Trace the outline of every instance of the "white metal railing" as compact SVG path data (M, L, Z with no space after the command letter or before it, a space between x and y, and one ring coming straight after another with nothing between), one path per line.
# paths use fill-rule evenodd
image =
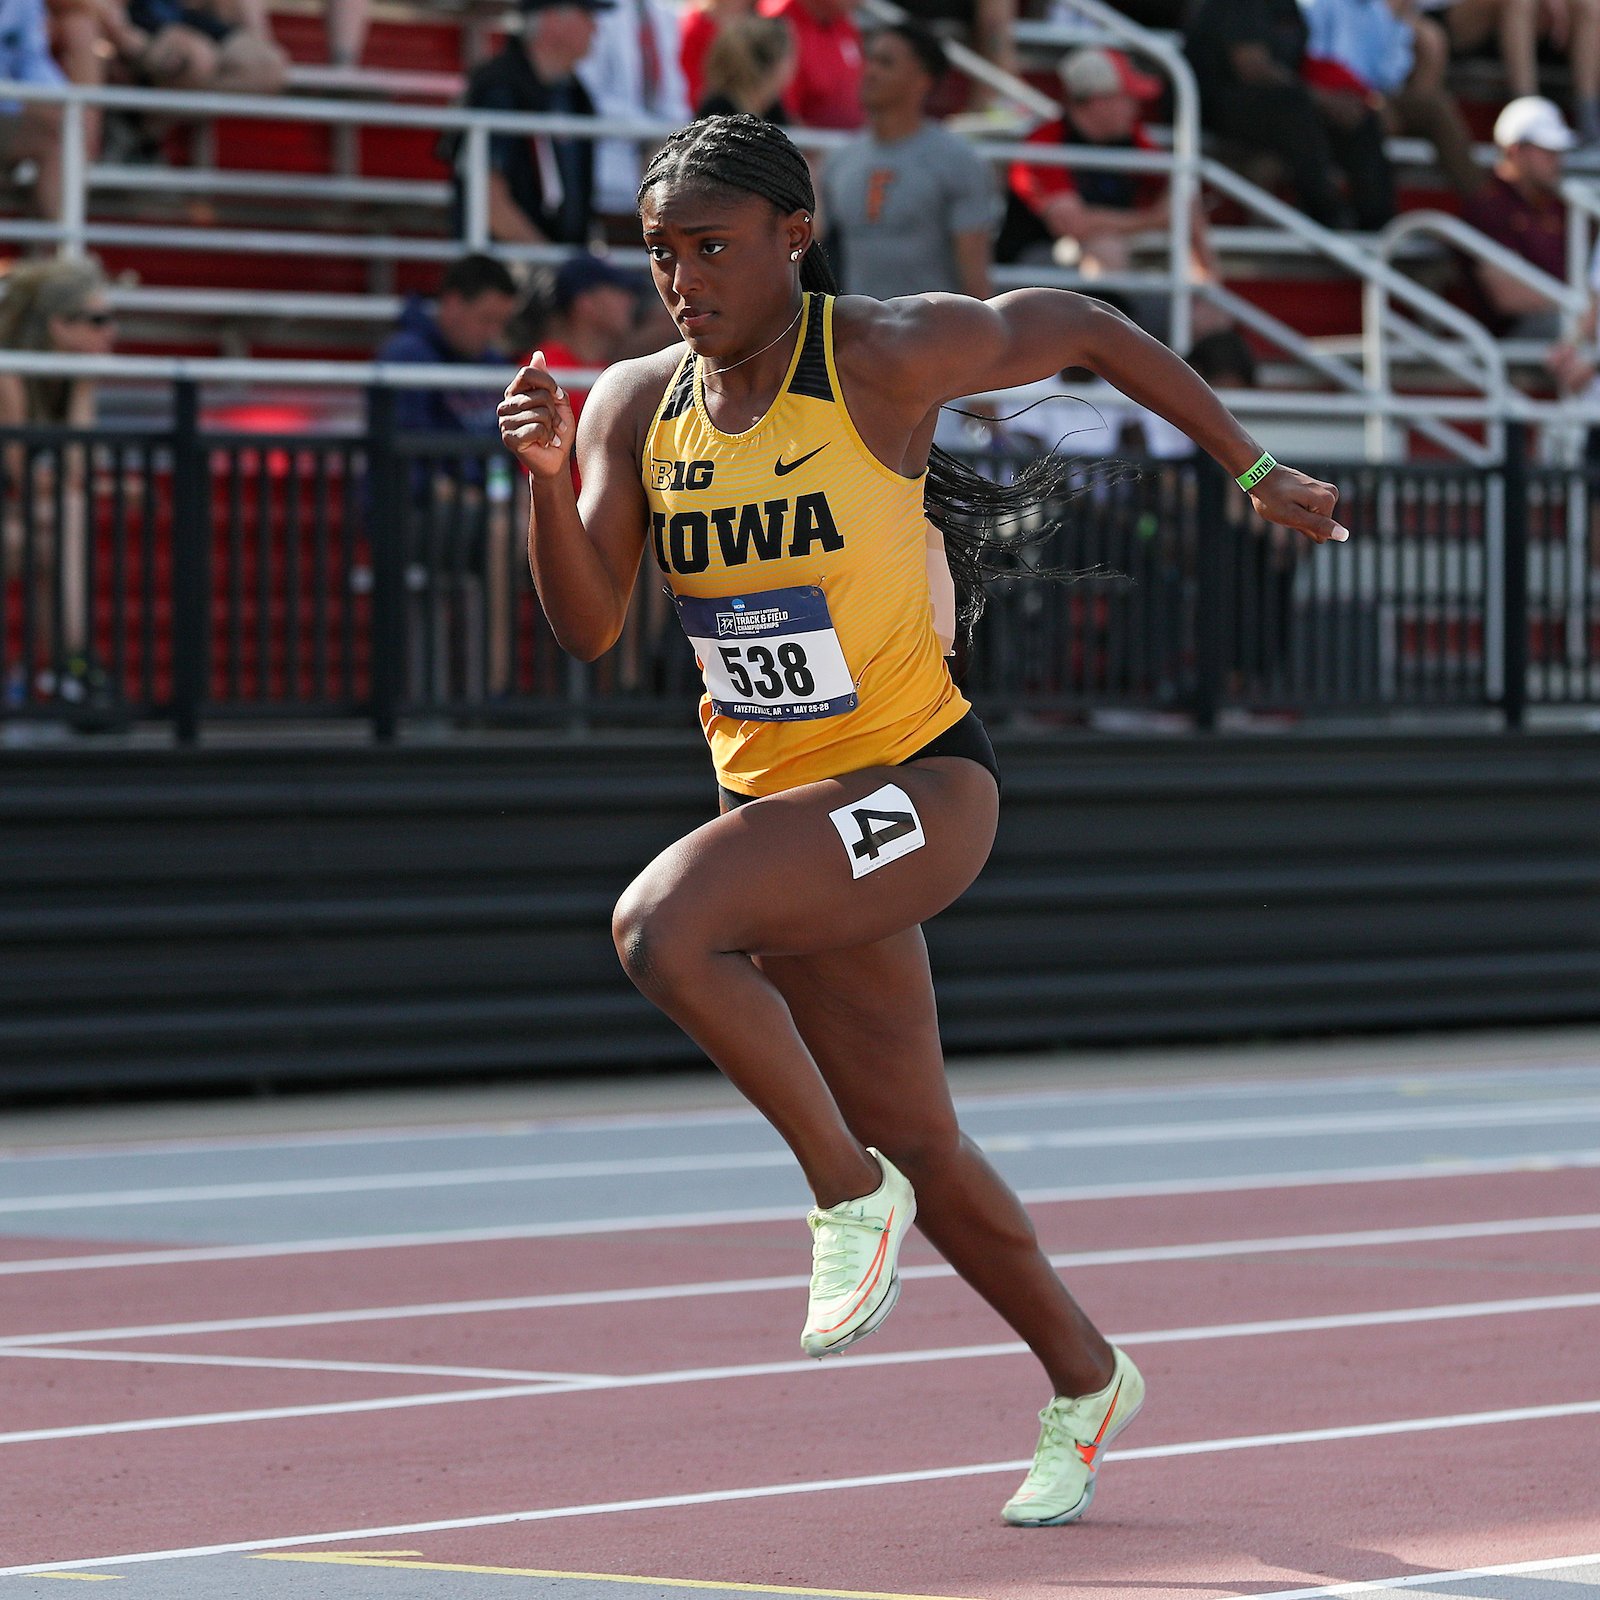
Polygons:
M119 381L216 383L317 388L416 387L471 389L503 388L516 369L513 362L487 365L445 365L252 358L88 355L0 350L0 373ZM1575 423L1600 427L1600 401L1540 400L1512 389L1499 399L1464 395L1403 395L1366 392L1316 393L1300 391L1219 389L1218 396L1230 409L1245 415L1361 419L1374 411L1399 418L1485 423L1514 420L1537 426ZM1103 404L1128 398L1104 383L1062 385L1057 394ZM593 385L602 369L557 368L555 374L577 386ZM1009 390L969 396L974 400L1005 401Z
M1581 315L1585 298L1567 284L1549 275L1454 216L1439 211L1415 211L1396 217L1379 235L1376 255L1387 267L1391 250L1418 236L1430 236L1507 274L1546 298L1569 319ZM1364 290L1368 369L1375 386L1387 388L1388 333L1394 331L1411 347L1423 349L1436 360L1451 366L1450 351L1412 324L1396 319L1389 302L1389 280L1375 275L1368 277ZM1482 362L1481 379L1490 398L1501 398L1511 390L1505 352L1476 320L1451 306L1448 315L1432 314L1459 334ZM1374 417L1369 425L1369 453L1376 459L1385 459L1390 451L1389 429L1384 419ZM1458 365L1453 370L1470 379L1472 374Z
M616 136L655 144L672 129L656 121L471 111L460 108L402 107L362 103L172 93L138 89L16 85L19 98L63 104L63 211L57 222L8 219L6 227L14 237L56 244L64 254L79 254L96 247L166 248L346 259L448 261L467 248L488 248L488 139L495 133L541 134L594 140ZM213 187L266 196L296 191L393 201L406 197L442 202L449 190L442 184L259 173L206 174L183 170L90 166L84 161L83 112L89 105L108 109L159 110L166 114L309 121L340 126L402 126L461 132L463 139L464 238L405 236L91 221L85 191L91 183L122 189L148 188L185 193ZM990 162L1171 173L1175 159L1164 152L1084 149L987 140L976 146ZM1075 287L1172 290L1170 276L1129 273L1092 278L1050 267L995 271L997 283L1043 282ZM496 253L520 263L557 264L570 254L571 246L495 243ZM807 151L827 152L849 136L824 130L795 129L792 137ZM1182 347L1187 339L1187 259L1176 296L1172 342ZM643 250L613 252L620 265L645 266Z
M1356 242L1320 226L1284 202L1258 188L1209 156L1200 163L1203 177L1239 203L1307 240L1323 255L1342 266L1366 284L1379 283L1385 291L1415 311L1453 329L1485 358L1483 393L1497 401L1510 391L1499 355L1487 331L1441 297L1402 274L1389 263ZM1417 411L1422 431L1463 459L1482 462L1490 452L1466 435L1444 423L1435 412ZM1352 370L1342 381L1346 388L1377 396L1392 395L1386 365L1369 361L1365 373ZM1395 413L1375 408L1370 415L1377 418Z
M670 130L656 121L523 115L434 106L401 106L328 100L171 93L137 89L7 85L4 93L24 99L63 104L63 204L56 222L7 220L12 236L56 243L67 254L97 246L172 247L261 254L444 261L467 248L488 247L489 139L497 133L623 138L655 144ZM1176 110L1171 151L1144 152L981 140L977 146L990 161L1165 173L1172 184L1166 272L1091 278L1047 267L996 268L996 283L1043 282L1093 290L1159 289L1171 296L1170 343L1181 350L1188 344L1193 294L1206 295L1310 368L1348 392L1378 396L1392 388L1387 354L1378 344L1391 336L1440 360L1445 369L1498 402L1508 391L1503 361L1483 329L1445 301L1395 269L1390 255L1415 237L1415 229L1384 236L1381 250L1325 229L1211 158L1200 157L1198 95L1189 65L1168 39L1144 31L1097 0L1073 0L1086 25L1048 29L1055 43L1086 39L1123 44L1157 61L1173 80ZM147 226L89 221L86 196L92 176L108 172L87 163L83 114L91 106L205 118L220 116L310 122L336 127L393 126L455 131L461 138L465 238L370 236L281 230ZM1189 273L1190 215L1201 180L1223 191L1307 250L1350 271L1368 287L1363 370L1323 352L1284 323L1241 301L1220 285L1194 283ZM1455 454L1474 461L1492 453L1430 411L1414 411L1422 429ZM1477 367L1392 311L1389 300L1452 331ZM555 263L570 253L566 246L496 244L495 249L513 261ZM795 130L796 141L812 151L827 151L847 136L816 130ZM1373 449L1380 450L1382 420L1395 411L1375 406L1369 411ZM195 183L194 175L150 175L178 190ZM617 252L618 263L643 264L643 252ZM273 188L280 175L257 174L263 189ZM1043 25L1029 24L1029 34L1045 35Z
M220 358L191 358L126 355L88 355L0 350L0 373L79 379L214 383L349 388L383 387L394 388L503 389L516 369L514 363L478 365ZM603 368L552 368L552 372L564 382L583 388L594 385Z
M1591 223L1600 221L1600 186L1593 180L1569 178L1563 182L1561 192L1567 206L1566 266L1568 287L1579 290L1585 290L1590 282L1593 251ZM1569 330L1569 334L1578 330L1575 323Z

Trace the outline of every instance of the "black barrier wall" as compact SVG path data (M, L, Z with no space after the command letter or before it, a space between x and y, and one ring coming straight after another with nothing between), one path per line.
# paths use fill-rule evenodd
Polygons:
M654 851L713 814L714 790L703 747L693 737L358 751L0 752L0 1092L26 1096L114 1086L241 1085L638 1066L694 1060L693 1047L626 984L609 941L609 908ZM1006 789L993 861L968 896L928 927L948 1045L972 1049L1600 1017L1600 744L1588 737L1254 738L1224 735L1208 740L998 739Z
M271 434L204 427L195 384L175 384L171 422L147 433L20 428L0 434L0 615L1 719L66 718L104 726L163 719L189 744L207 723L267 716L365 718L381 742L419 714L561 727L682 726L699 688L693 660L648 554L622 640L597 663L575 663L557 648L526 577L524 485L496 441L397 433L392 391L374 390L359 435ZM1339 484L1350 543L1318 547L1255 519L1246 499L1207 458L1111 466L1087 461L1071 503L1042 507L1035 523L1059 525L1042 543L1020 526L972 655L968 687L987 712L1069 713L1111 705L1183 712L1208 729L1224 708L1357 712L1495 707L1515 727L1529 703L1600 703L1600 535L1596 467L1532 467L1524 428L1509 426L1506 459L1491 471L1450 463L1301 465ZM1019 457L1000 447L974 457L995 475L1013 471Z

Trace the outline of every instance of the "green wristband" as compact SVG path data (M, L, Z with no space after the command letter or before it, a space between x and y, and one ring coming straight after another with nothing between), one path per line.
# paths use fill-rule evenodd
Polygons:
M1236 481L1241 489L1249 491L1259 484L1278 464L1270 453L1264 452L1258 460L1244 473L1239 476Z

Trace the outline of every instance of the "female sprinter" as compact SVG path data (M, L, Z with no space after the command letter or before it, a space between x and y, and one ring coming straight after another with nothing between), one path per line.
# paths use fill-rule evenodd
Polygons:
M531 476L530 562L542 605L562 646L589 661L617 642L646 546L670 589L706 678L702 716L722 794L721 814L663 853L628 888L614 912L614 942L631 980L701 1046L790 1145L812 1189L813 1272L802 1349L815 1357L839 1351L880 1325L897 1297L896 1253L914 1214L930 1241L1031 1347L1052 1384L1034 1467L1002 1516L1022 1526L1070 1522L1089 1508L1100 1452L1137 1412L1145 1389L1137 1369L1097 1331L1054 1273L1019 1202L958 1126L948 1092L921 923L957 899L983 867L996 830L996 762L981 724L950 678L933 622L926 523L938 529L958 574L975 575L995 512L1044 495L1065 471L1051 462L1004 489L964 472L930 443L943 402L1085 366L1173 422L1251 486L1258 511L1320 542L1337 536L1334 489L1272 463L1189 367L1108 307L1068 292L1028 288L984 302L939 293L889 301L839 298L813 233L814 196L805 158L775 126L742 114L696 121L670 138L643 177L639 209L656 286L686 345L610 367L587 398L577 447L583 494L575 500L568 460L575 442L571 405L535 353L499 406L502 436Z

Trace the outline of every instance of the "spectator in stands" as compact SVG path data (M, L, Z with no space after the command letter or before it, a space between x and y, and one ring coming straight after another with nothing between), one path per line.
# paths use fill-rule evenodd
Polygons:
M1426 138L1433 143L1448 181L1462 196L1473 194L1485 177L1473 158L1470 132L1444 81L1449 58L1448 38L1439 23L1420 15L1414 0L1304 0L1310 31L1308 50L1312 74L1342 74L1345 81L1329 83L1366 95L1383 116L1389 131Z
M756 0L690 0L680 14L679 58L691 106L698 106L705 96L704 64L711 45L722 29L729 23L753 14Z
M502 340L518 302L518 285L505 265L490 256L474 254L457 261L445 272L435 304L415 296L406 303L397 326L375 353L378 362L439 365L500 363L507 359ZM496 407L501 395L491 391L407 388L397 390L396 421L402 431L498 436ZM460 469L464 481L482 482L482 463L467 458Z
M1017 0L902 0L902 8L911 19L922 24L942 40L968 46L999 70L1015 75L1019 71L1014 41L1014 26L1017 16ZM981 89L976 97L980 103L984 97Z
M1513 99L1539 94L1538 54L1541 41L1567 57L1571 67L1579 130L1583 144L1600 143L1600 0L1418 0L1423 10L1441 13L1456 51L1468 54L1496 40Z
M1011 202L999 252L1001 259L1054 259L1058 264L1079 267L1089 278L1129 268L1131 242L1137 235L1167 228L1171 216L1164 174L1015 163L1010 170ZM1063 58L1058 70L1064 96L1061 118L1037 127L1027 142L1047 147L1073 146L1148 151L1159 149L1142 128L1141 108L1161 95L1159 82L1134 70L1122 53L1095 47L1080 49ZM1197 204L1191 222L1191 271L1198 280L1215 279L1216 265L1203 213ZM1166 320L1166 296L1128 296L1128 311L1143 325L1161 334Z
M1486 184L1464 207L1464 218L1490 238L1560 281L1566 277L1566 207L1560 193L1563 154L1573 148L1577 139L1554 103L1539 96L1526 96L1510 102L1497 117L1493 135L1500 157ZM1555 338L1559 319L1551 301L1521 280L1488 263L1474 263L1476 279L1495 317L1519 338Z
M524 29L508 38L497 55L471 72L465 104L476 109L594 116L595 104L574 71L593 43L596 13L610 8L613 0L518 0ZM587 243L592 218L594 177L594 142L579 138L496 134L490 141L489 222L493 239L527 243ZM457 207L459 213L462 176L457 170Z
M41 451L30 460L19 446L8 446L0 457L0 518L5 569L14 574L31 566L36 578L31 601L34 632L48 665L31 687L26 679L37 664L27 663L21 682L10 684L7 691L25 698L33 688L54 696L87 726L98 726L113 698L106 676L92 660L88 555L87 450ZM115 324L101 270L92 261L61 259L13 265L0 292L0 350L104 356L114 348ZM95 421L96 389L92 379L0 374L0 428L43 425L87 430Z
M762 15L780 18L790 26L797 42L795 75L784 98L784 110L791 120L806 127L854 130L862 126L863 114L859 95L863 64L860 33L852 15L853 0L759 0L758 9Z
M100 9L109 40L136 79L156 87L195 92L277 94L286 85L288 58L274 40L263 0L127 0L125 13L120 0L100 0Z
M550 296L550 315L534 338L548 368L605 368L628 352L640 301L641 284L607 260L587 253L569 257L556 272ZM576 423L589 389L566 384Z
M509 481L503 457L492 448L483 455L443 455L416 463L403 510L401 537L413 583L446 589L466 575L482 575L487 601L488 687L491 693L502 693L510 681L511 527ZM502 341L518 301L518 286L505 266L490 256L469 255L453 264L444 275L435 305L414 298L405 305L399 324L375 354L378 362L437 365L491 365L507 363ZM395 419L399 432L452 435L489 442L498 438L497 408L501 391L413 387L396 390Z
M40 216L53 217L59 215L61 194L60 107L33 102L0 99L0 162L8 172L26 166L32 167L33 205ZM43 0L0 0L0 80L53 86L65 82L65 75L50 52Z
M830 153L823 174L821 201L831 244L836 244L840 279L847 292L883 299L935 290L988 298L993 234L1000 215L996 187L990 168L965 140L926 117L926 104L949 68L940 40L918 23L894 23L874 33L868 40L860 94L870 130Z
M795 49L792 31L781 20L750 15L730 20L721 28L704 57L702 81L705 89L695 108L696 117L745 113L781 124L786 120L781 102L795 71Z
M649 119L675 130L690 119L690 101L678 57L678 12L664 0L617 0L615 7L598 13L595 38L576 70L602 118ZM595 206L613 243L637 245L639 234L636 199L642 169L637 141L611 139L598 142L595 152Z
M1383 147L1383 129L1374 110L1358 92L1310 88L1302 79L1309 28L1297 0L1199 0L1185 44L1199 83L1203 122L1216 133L1275 155L1287 165L1297 204L1323 226L1378 229L1394 215L1394 178ZM1351 192L1348 207L1336 188L1335 168L1343 169Z

